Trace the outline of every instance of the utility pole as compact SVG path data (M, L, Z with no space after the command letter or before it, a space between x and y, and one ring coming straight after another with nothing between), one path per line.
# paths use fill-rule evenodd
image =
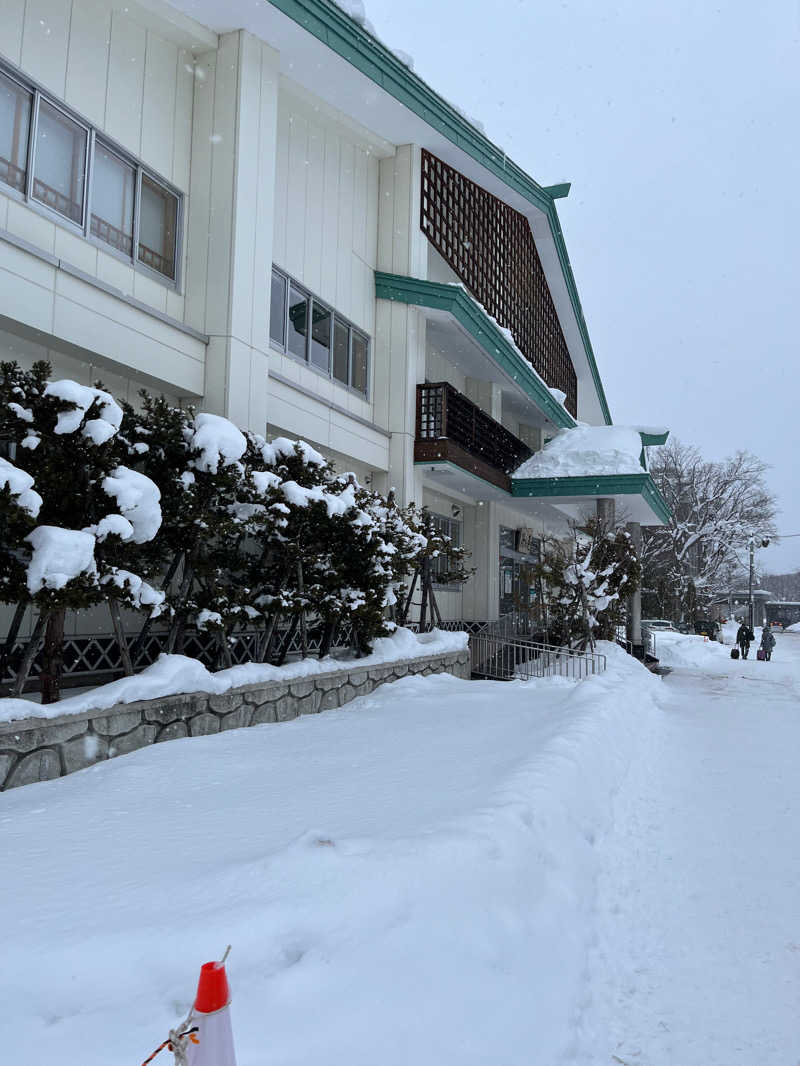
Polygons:
M751 536L749 541L749 627L752 632L754 625L754 611L753 588L755 537ZM765 548L769 545L770 541L768 537L760 537L760 547Z

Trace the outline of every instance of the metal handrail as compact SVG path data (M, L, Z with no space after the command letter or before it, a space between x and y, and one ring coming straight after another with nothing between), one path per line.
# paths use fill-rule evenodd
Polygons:
M580 680L605 671L607 664L606 655L596 652L581 652L525 639L513 640L483 632L470 636L471 669L473 677L502 680L528 680L535 678L558 676Z

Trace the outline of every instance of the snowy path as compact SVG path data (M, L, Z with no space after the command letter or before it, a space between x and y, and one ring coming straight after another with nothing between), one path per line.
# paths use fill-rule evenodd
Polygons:
M0 794L0 911L5 916L0 981L0 1049L14 1066L102 1066L140 1063L189 1007L200 963L235 945L229 962L239 1066L751 1066L796 1066L800 1060L800 771L800 637L780 636L773 663L732 663L726 649L695 638L663 638L660 653L677 667L662 683L612 645L607 674L576 684L557 679L505 684L419 676L383 688L341 710L290 722L156 745L68 777Z
M633 765L616 799L614 831L601 843L597 941L592 957L586 1008L580 1026L581 1061L597 1066L619 1063L641 1066L793 1066L800 1061L800 785L800 638L780 634L773 663L732 663L723 648L707 648L706 667L679 667L664 681L663 715L649 737L645 756Z

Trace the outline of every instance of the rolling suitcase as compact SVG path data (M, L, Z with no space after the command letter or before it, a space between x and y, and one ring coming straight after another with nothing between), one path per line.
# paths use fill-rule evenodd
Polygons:
M732 659L737 659L740 657L740 653L738 647L733 647L730 654Z
M757 659L760 661L766 661L766 653L764 649L760 648L757 651Z

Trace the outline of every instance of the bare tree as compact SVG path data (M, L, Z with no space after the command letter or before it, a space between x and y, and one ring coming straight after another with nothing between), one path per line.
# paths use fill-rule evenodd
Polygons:
M698 603L723 590L733 574L745 567L749 538L775 535L776 501L765 485L766 464L749 452L740 452L720 462L706 461L696 448L673 439L656 452L651 462L651 472L673 515L668 526L645 530L643 553L646 586L656 589L663 604L683 613L697 597Z

